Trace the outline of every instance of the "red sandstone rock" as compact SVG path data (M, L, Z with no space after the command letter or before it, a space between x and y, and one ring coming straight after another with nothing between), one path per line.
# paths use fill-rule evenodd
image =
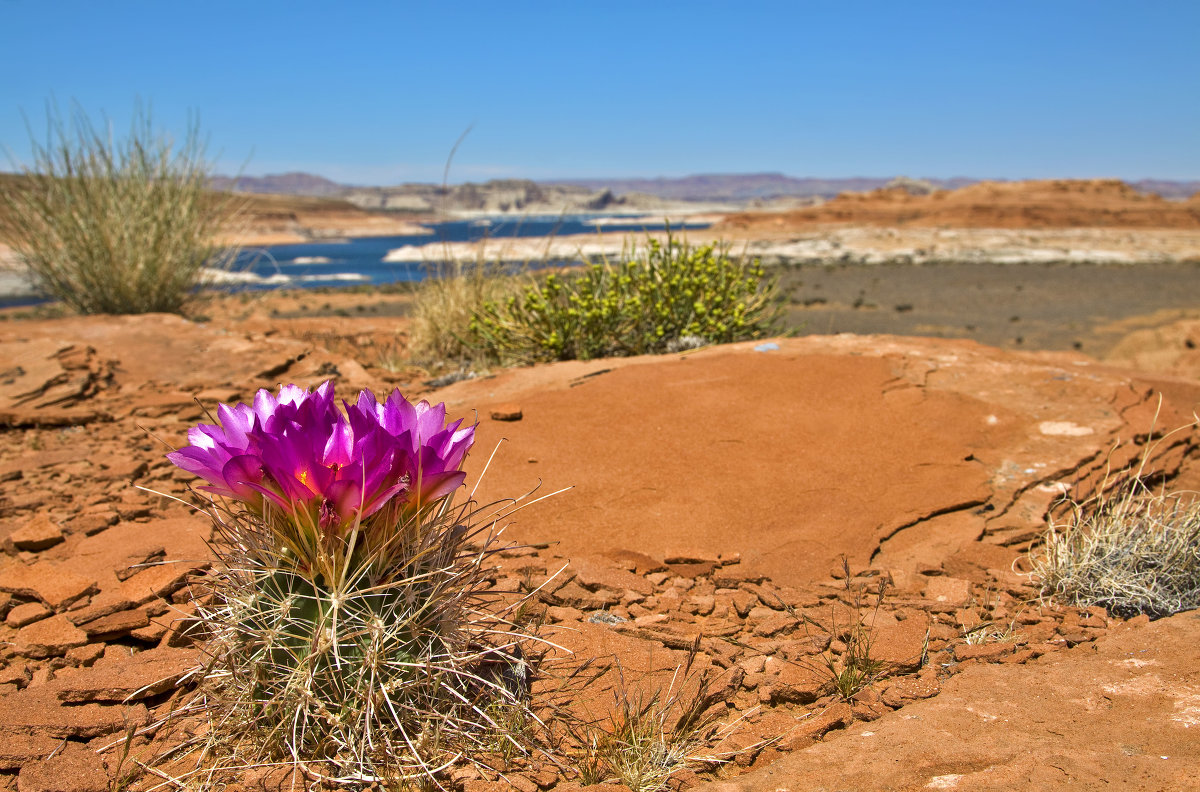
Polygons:
M70 703L89 702L118 702L149 697L171 689L185 673L197 666L197 653L189 650L161 647L140 652L127 659L101 660L90 668L54 682L52 688L60 700Z
M60 526L44 514L39 514L12 533L9 538L16 549L35 552L47 549L63 541L64 537Z
M957 342L844 337L783 340L777 353L754 356L745 345L705 350L680 361L653 358L601 363L613 371L569 388L564 378L597 365L564 364L501 374L486 383L461 383L445 391L462 415L482 402L478 388L496 388L496 398L520 400L539 420L500 427L520 452L511 466L499 455L491 473L504 496L534 470L524 461L534 455L548 484L578 483L577 489L520 513L511 534L551 552L528 548L500 576L506 586L520 577L519 566L534 563L541 577L560 566L551 553L609 556L614 562L592 576L581 571L566 591L636 619L636 630L588 623L578 608L551 607L577 657L621 661L634 684L661 691L701 635L697 665L737 669L751 652L773 655L729 688L739 710L765 700L761 723L804 709L788 698L817 696L785 659L815 661L830 639L819 627L755 636L754 629L797 608L825 623L841 588L817 588L809 569L827 569L843 553L852 556L852 585L871 584L867 565L895 570L912 584L926 568L972 584L978 597L996 581L1018 601L1029 596L1021 581L996 575L1021 549L998 545L1036 536L1048 495L1038 491L1066 470L1086 476L1114 436L1138 433L1157 388L1185 412L1197 404L1195 383L1153 380L1097 366L1078 355L1013 355ZM94 581L99 594L47 598L85 633L141 603L160 615L161 597L187 598L169 567L133 568L158 552L190 569L206 559L203 519L98 478L80 458L111 458L143 471L154 487L180 495L183 481L123 425L97 424L67 435L71 448L34 451L0 443L0 513L11 527L50 500L71 530L69 540L22 559L0 559L0 585L13 582L13 565L54 573L40 576L55 586L66 573ZM137 410L153 432L178 445L198 411L180 397L214 386L211 376L242 379L225 389L250 395L268 370L273 382L319 375L320 352L301 360L285 342L256 344L173 319L74 319L47 326L52 333L89 332L123 361L112 391L94 396L122 416ZM117 696L135 682L148 658L113 643L98 668L86 669L104 649L94 643L67 650L66 661L8 661L12 687L35 678L40 684L2 699L0 711L21 716L27 695ZM907 585L881 608L907 610L905 621L875 620L873 649L909 663L923 607L950 618L929 628L949 648L959 633L954 617L972 591L918 603ZM907 707L869 725L884 729L939 686L929 667L920 677L878 682L881 701L857 701L849 714L874 718L876 703ZM1092 640L1107 628L1095 613L1070 618L1048 613L1040 641ZM120 708L44 701L44 719L60 723ZM992 687L1025 691L1027 677L1073 651L1060 649ZM1188 704L1160 689L1145 717L1188 716ZM612 672L579 697L598 707L610 706L617 686ZM195 372L176 358L189 347L229 351L219 365L204 357ZM840 762L851 767L871 740L856 728L828 740L854 742ZM118 513L126 520L90 538L77 520L93 514L107 527ZM132 633L141 640L163 637L164 614ZM1045 434L1039 426L1087 426L1091 435ZM957 674L951 647L932 659ZM23 734L0 722L0 745ZM1077 737L1091 738L1089 722L1071 721ZM902 756L921 757L921 743L903 743ZM60 443L57 431L32 435L39 443ZM844 628L855 614L839 604L837 622ZM658 558L669 555L678 568L669 576ZM729 404L753 405L725 421ZM882 761L879 774L857 786L892 777ZM21 598L46 597L18 585ZM744 763L778 758L767 750ZM1186 669L1172 677L1194 687ZM986 702L994 689L972 692ZM21 472L19 485L1 472Z
M113 639L149 625L150 620L146 612L140 609L132 609L118 612L89 621L79 625L91 641L104 641Z
M654 587L643 577L620 568L611 559L595 556L582 556L572 559L571 568L575 573L575 580L588 590L595 591L602 588L614 591L632 590L646 597L654 592Z
M0 770L10 771L18 770L22 767L47 756L63 744L61 739L44 735L16 734L7 734L0 741Z
M883 664L883 672L889 675L906 673L917 670L921 665L930 622L927 614L918 611L911 613L906 619L885 624L876 624L870 632L870 657Z
M828 671L822 666L820 658L812 658L805 660L786 663L780 671L774 691L774 700L788 703L807 704L814 701L832 685Z
M0 744L11 735L47 736L60 740L67 738L91 738L120 732L129 726L143 726L148 720L148 712L142 703L126 707L95 704L66 705L59 701L55 691L44 685L37 688L29 688L19 693L0 698L0 712L5 713L0 723Z
M96 591L96 578L77 574L54 562L42 561L29 565L9 561L7 566L0 568L0 589L22 597L39 599L52 608L58 610Z
M102 759L96 752L76 743L69 743L49 759L30 762L22 766L18 778L18 792L109 792L109 779Z
M5 619L5 623L15 628L20 628L51 615L54 612L41 602L30 602L18 605L10 609Z
M955 659L961 662L976 660L984 662L993 662L1013 652L1015 647L1010 643L987 643L973 645L961 644L954 647Z
M905 706L862 729L855 726L767 767L736 779L706 787L714 792L774 792L778 789L898 789L956 788L962 790L1022 789L1050 792L1066 788L1194 789L1196 767L1200 765L1200 746L1193 733L1200 720L1200 670L1194 662L1194 647L1200 639L1200 621L1188 612L1131 630L1106 635L1089 648L1058 652L1027 665L974 664L945 682L938 696Z
M522 419L523 413L520 405L513 403L506 403L493 406L489 411L489 416L494 420L507 422L518 421Z
M88 641L88 636L69 621L66 616L61 614L40 620L21 628L17 633L14 644L18 653L31 658L43 658L59 656L73 648L85 645Z
M971 590L969 581L950 577L937 576L929 578L925 588L925 595L928 599L954 607L959 607L965 604L969 599Z
M908 676L898 677L888 681L881 694L881 701L888 706L897 708L916 700L927 698L937 694L940 689L940 685L935 671L929 668L927 672L923 672L918 676Z

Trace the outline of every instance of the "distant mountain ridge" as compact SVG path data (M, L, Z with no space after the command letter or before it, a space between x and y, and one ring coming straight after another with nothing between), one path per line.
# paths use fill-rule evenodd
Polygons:
M616 194L635 192L676 200L713 200L736 201L764 200L787 197L811 198L816 197L831 198L843 192L864 192L886 186L893 179L868 177L830 178L797 178L778 173L757 173L753 174L698 174L680 178L630 179L580 179L558 180L546 183L610 190ZM954 189L981 181L975 178L960 177L949 179L922 179L934 187L941 189Z
M258 177L246 176L231 177L218 175L211 177L210 182L213 188L218 190L267 194L300 195L317 197L336 196L348 189L349 185L341 184L317 175L301 172L290 172L282 174L271 174Z
M786 198L832 198L844 192L864 192L884 187L893 181L892 177L802 178L767 172L698 174L675 178L588 178L543 180L539 181L514 179L449 186L450 193L495 188L509 191L519 184L535 192L542 188L562 188L611 193L616 196L639 194L673 201L716 201L745 202ZM212 183L216 189L253 193L353 198L354 194L381 191L393 196L407 194L426 196L441 191L440 185L414 183L388 187L364 187L342 184L317 175L301 172L256 176L213 176ZM1181 180L1144 179L1127 183L1141 192L1154 193L1170 199L1184 199L1200 191L1200 180ZM979 178L955 177L950 179L928 178L918 180L939 189L956 189L983 181Z

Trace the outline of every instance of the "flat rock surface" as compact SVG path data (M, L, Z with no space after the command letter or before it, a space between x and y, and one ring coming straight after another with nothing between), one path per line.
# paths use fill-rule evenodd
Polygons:
M524 541L555 541L568 557L602 548L638 550L660 558L679 552L740 553L745 567L788 585L811 581L845 555L855 563L909 566L952 553L992 532L1002 544L1028 525L1020 510L1041 510L1098 462L1099 450L1150 427L1160 389L1174 396L1159 425L1181 425L1200 402L1200 386L1103 367L1078 354L1008 354L967 342L851 336L781 339L778 351L758 352L753 343L733 344L683 356L558 364L455 384L433 394L466 416L473 404L517 398L523 405L523 421L511 423L482 418L476 448L467 464L470 477L477 475L494 445L504 440L477 493L483 501L533 490L573 489L537 505L536 518L519 515L509 532ZM928 530L933 517L943 526L955 520L950 530Z

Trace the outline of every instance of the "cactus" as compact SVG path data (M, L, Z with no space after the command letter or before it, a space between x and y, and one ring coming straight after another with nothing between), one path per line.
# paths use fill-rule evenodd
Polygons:
M329 384L312 392L284 387L278 397L261 391L253 406L220 407L223 426L201 425L188 434L193 445L169 455L175 463L209 480L208 491L233 499L208 505L220 538L213 544L219 563L207 579L199 613L210 634L203 691L211 722L209 757L221 748L229 756L228 765L291 760L311 775L344 784L419 778L435 782L448 765L462 758L478 762L499 740L513 742L504 725L512 712L528 715L528 675L518 635L510 630L486 585L485 563L497 551L495 510L486 517L471 501L455 506L452 495L464 478L459 470L475 430L445 423L444 406L412 405L396 393L381 405L369 391L339 412Z

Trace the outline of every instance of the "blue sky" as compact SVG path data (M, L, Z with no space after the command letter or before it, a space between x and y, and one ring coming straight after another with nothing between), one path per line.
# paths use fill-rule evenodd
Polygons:
M0 143L20 162L29 154L25 115L38 130L51 96L65 109L73 101L123 130L137 99L151 105L156 126L182 134L190 111L198 115L219 170L257 175L302 169L344 182L380 184L441 180L446 157L463 130L474 125L455 157L450 179L679 176L695 173L777 171L796 176L1200 178L1200 2L1037 1L1033 2L702 2L315 2L127 0L0 0Z

